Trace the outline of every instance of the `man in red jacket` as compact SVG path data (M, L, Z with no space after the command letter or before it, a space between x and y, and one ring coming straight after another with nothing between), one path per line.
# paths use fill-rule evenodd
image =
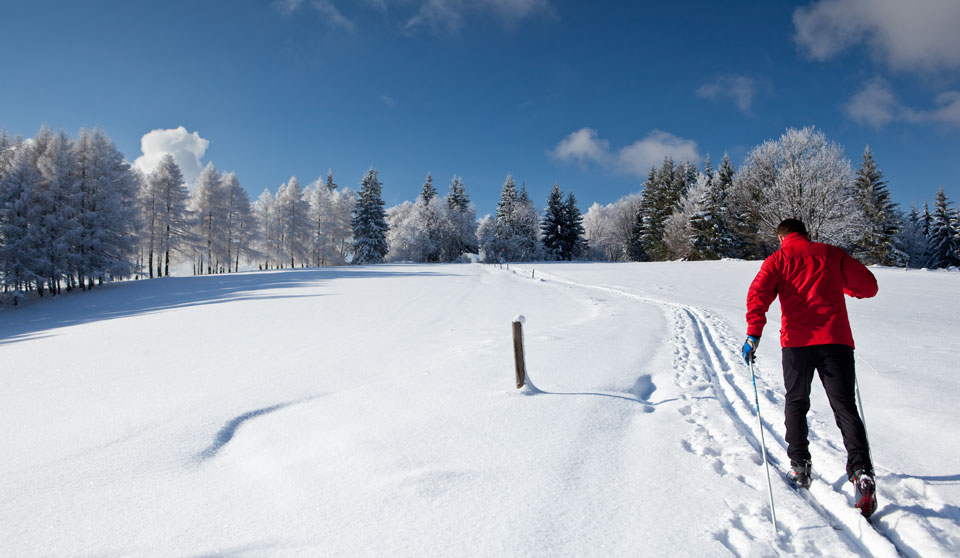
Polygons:
M785 387L785 418L787 450L791 463L790 478L799 486L807 488L812 477L806 416L810 406L810 393L814 370L818 372L827 395L848 454L847 476L855 485L857 506L867 518L876 510L875 481L865 429L856 406L854 344L844 299L844 294L858 298L873 297L878 291L876 279L868 269L841 249L834 246L809 241L804 223L796 219L786 219L776 229L782 247L766 259L750 287L747 299L747 339L742 350L745 360L752 363L766 320L766 313L771 303L779 296L782 314L781 327L782 362Z

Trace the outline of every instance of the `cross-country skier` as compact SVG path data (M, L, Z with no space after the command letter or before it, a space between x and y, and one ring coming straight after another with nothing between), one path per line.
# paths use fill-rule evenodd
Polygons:
M847 476L855 485L856 505L867 518L876 510L875 481L865 429L856 407L854 345L843 294L859 298L873 297L878 291L877 280L866 267L838 247L810 241L804 223L796 219L786 219L779 224L777 231L781 248L766 259L750 287L747 299L747 338L741 353L749 365L755 357L769 306L779 295L782 315L781 328L782 363L785 388L785 417L787 452L791 462L790 478L798 487L809 488L812 473L806 416L810 406L810 393L814 370L818 372L840 430L847 453Z

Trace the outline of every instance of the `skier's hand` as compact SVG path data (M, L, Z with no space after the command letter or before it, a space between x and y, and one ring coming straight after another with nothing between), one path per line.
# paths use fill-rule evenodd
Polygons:
M755 352L759 344L760 338L758 337L748 335L746 340L742 348L742 355L746 363L749 364L755 361Z

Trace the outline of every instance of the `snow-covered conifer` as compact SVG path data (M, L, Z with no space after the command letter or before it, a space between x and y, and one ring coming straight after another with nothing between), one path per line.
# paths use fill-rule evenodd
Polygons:
M941 186L936 196L929 231L929 255L928 266L932 268L942 268L954 266L960 266L960 240L958 240L958 217L956 209L946 196Z
M900 214L895 204L891 201L889 192L881 171L877 165L869 146L864 149L862 161L857 171L853 189L853 196L861 211L864 221L859 240L854 248L854 254L866 264L901 265L905 263L906 256L895 247L894 240L901 226Z
M353 228L353 263L360 264L374 264L382 262L388 251L386 236L388 229L382 196L382 184L378 179L377 171L371 167L367 172L362 180L355 207L351 224Z
M558 184L556 182L548 195L544 218L541 224L541 232L546 258L552 260L563 260L564 244L568 235L569 222L567 222L563 196Z

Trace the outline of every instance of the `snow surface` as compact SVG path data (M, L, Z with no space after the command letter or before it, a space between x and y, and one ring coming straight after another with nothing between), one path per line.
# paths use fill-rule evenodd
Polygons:
M477 265L399 265L249 273L130 282L0 311L0 441L0 556L773 556L798 555L953 556L960 547L960 421L956 408L960 273L874 269L881 287L877 299L848 301L857 349L858 377L878 475L880 506L872 526L858 516L844 472L844 451L821 387L815 386L810 422L815 479L809 495L797 494L783 480L785 468L776 306L758 352L757 379L780 535L773 535L748 368L739 361L746 290L760 262L727 261L698 263ZM515 390L510 318L525 315L525 350L531 385Z

